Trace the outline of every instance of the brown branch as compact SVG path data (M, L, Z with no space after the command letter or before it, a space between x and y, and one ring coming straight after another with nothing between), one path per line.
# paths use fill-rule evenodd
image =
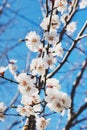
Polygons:
M26 119L22 119L24 120L18 120L14 121L11 125L10 124L6 130L10 130L16 125L20 123Z
M84 118L77 120L72 124L75 125L84 121L87 121L87 117L85 118Z
M83 38L87 37L87 34L83 34L83 35L79 37L79 39L83 39Z
M19 84L19 83L13 80L3 76L0 76L0 78L4 79L12 83Z
M83 26L76 38L70 47L68 51L65 55L63 59L59 65L58 65L54 71L49 74L48 74L47 78L50 78L55 75L55 72L56 74L65 63L73 50L74 49L76 45L79 40L79 38L83 33L85 30L87 26L87 21L86 21Z
M49 22L48 28L48 32L50 32L50 29L51 23L53 12L54 2L52 2L52 9Z
M76 91L76 89L78 86L80 82L80 80L81 80L84 73L85 69L87 66L87 59L83 62L81 71L79 72L75 81L73 84L71 92L71 101L72 99L71 108L72 108L71 111L71 116L73 114L74 100L75 95Z
M69 24L75 14L77 10L77 6L79 1L78 0L74 0L73 6L71 11L69 15L67 17L66 23L61 32L59 38L59 42L58 40L57 44L62 40L64 33L65 35L67 25Z
M4 1L1 7L2 7L0 10L0 16L3 12L4 7L5 8L8 1L9 0L4 0Z
M46 17L48 17L48 11L49 13L48 4L48 0L46 0Z
M85 104L81 106L77 112L78 113L73 114L73 117L72 115L69 121L68 121L66 125L65 130L70 130L71 127L74 127L73 123L75 119L76 120L81 113L85 110L87 109L87 103L85 103Z
M27 119L25 124L23 128L23 130L36 130L36 124L35 126L36 122L35 116L32 115L28 118L30 119Z
M86 55L87 55L87 53L81 48L76 46L75 48L77 49L82 53Z

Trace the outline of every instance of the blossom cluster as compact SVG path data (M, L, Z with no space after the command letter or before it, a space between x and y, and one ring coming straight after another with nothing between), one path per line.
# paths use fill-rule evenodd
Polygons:
M50 0L48 4L50 10L53 11L52 14L48 12L48 16L44 16L43 20L41 22L40 26L43 32L43 37L40 36L36 31L32 31L27 34L25 38L26 45L30 51L35 52L33 53L38 53L38 57L32 59L29 70L29 72L25 73L24 71L17 73L18 68L16 64L18 62L17 61L13 59L9 60L9 63L7 67L0 67L0 76L4 76L5 71L8 69L14 77L18 84L18 89L21 95L21 104L17 106L17 111L21 116L25 117L29 117L33 114L36 118L36 126L38 130L43 130L46 128L50 121L50 119L46 119L46 118L42 116L43 110L47 107L52 111L57 112L55 113L62 112L66 109L69 109L71 106L71 100L67 93L61 91L61 86L58 79L54 78L50 78L46 76L55 69L57 64L58 64L58 59L63 57L64 53L63 47L62 45L62 41L60 41L60 35L58 32L61 28L62 26L65 27L65 30L68 35L72 35L75 31L77 28L77 22L71 21L73 22L67 23L68 16L71 11L73 2L70 6L67 0L55 0L55 2L51 0ZM5 109L4 103L0 103L0 119L1 121L4 117L3 113ZM85 0L82 0L80 4L79 5L80 8L87 6ZM41 95L41 91L43 91L44 89L44 96ZM57 10L60 14L58 17ZM54 2L54 8L53 5L52 5Z

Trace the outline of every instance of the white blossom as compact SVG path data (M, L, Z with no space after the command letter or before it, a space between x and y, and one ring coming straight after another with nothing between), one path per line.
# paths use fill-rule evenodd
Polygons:
M32 80L30 75L28 75L24 72L20 73L16 78L16 79L19 83L20 85L24 85L25 86L29 84L30 84L30 81L32 84L31 80Z
M45 73L45 71L48 67L44 62L42 58L36 58L34 59L33 59L30 65L30 69L32 73L36 75L37 74L41 75Z
M55 15L52 15L51 28L52 29L54 30L59 28L60 26L60 21L58 15L54 14Z
M24 106L18 105L16 110L21 116L25 116L29 117L30 115L34 115L35 114L32 107L28 105L26 106Z
M57 42L59 39L58 35L57 37L57 32L55 31L51 31L49 32L45 32L44 34L46 42L47 40L49 44L53 44Z
M55 78L49 78L46 80L46 84L47 88L54 88L52 89L57 88L59 91L61 87L61 85L59 83L59 82L60 81Z
M55 68L55 64L57 61L56 57L51 54L53 53L49 53L48 56L46 53L43 59L44 62L46 66L49 66L46 68L54 69Z
M64 52L62 47L61 44L62 43L58 43L58 44L54 46L53 51L54 49L54 55L56 55L60 57L62 57Z
M44 17L44 18L41 23L40 26L43 28L41 29L48 30L49 21L49 17Z
M8 67L10 71L14 76L15 72L18 68L16 64L17 61L13 59L12 58L9 62Z
M58 15L54 14L53 16L52 14L51 26L50 25L51 30L54 30L59 28L60 27L60 23ZM48 30L49 23L50 19L50 14L49 16L44 18L40 25L42 28L42 29L47 30Z
M4 121L4 111L6 108L5 104L2 102L0 102L0 121Z
M39 117L41 118L37 117L36 120L36 126L38 130L45 130L48 125L50 121L50 119L46 119L43 117Z
M40 103L41 99L40 101L40 97L37 93L33 93L30 95L22 95L22 98L21 103L25 105L31 105L33 107L34 111L40 111L41 109Z
M72 22L68 24L66 28L67 33L68 35L72 35L75 31L77 28L77 23L76 22Z
M56 9L62 13L67 9L67 0L55 0L55 5L53 6L58 8Z
M57 10L62 13L65 11L66 11L67 7L67 0L55 0L53 13L55 14L56 13L56 9ZM48 4L50 9L52 9L52 2L49 2Z
M22 86L19 85L18 88L20 92L20 93L24 95L24 94L29 95L27 94L31 95L33 93L38 93L38 89L32 86L24 86L26 87Z
M46 95L45 99L47 103L47 106L53 111L57 112L61 112L66 109L70 108L71 103L71 99L70 98L66 93L59 91L58 91L55 89L49 89L45 92L47 92L47 97Z
M81 0L79 4L80 9L82 9L86 7L87 7L87 0Z
M25 74L27 73L20 73L16 78L16 79L18 82L19 83L18 88L21 94L30 94L31 95L33 93L38 93L38 91L36 87L35 89L34 80L30 77L32 76Z
M36 32L35 31L31 31L30 34L29 32L25 38L26 40L26 45L31 51L36 52L39 50L39 46L41 45L40 38L40 36L36 34Z
M3 76L5 72L8 68L9 67L0 66L0 75L2 75Z

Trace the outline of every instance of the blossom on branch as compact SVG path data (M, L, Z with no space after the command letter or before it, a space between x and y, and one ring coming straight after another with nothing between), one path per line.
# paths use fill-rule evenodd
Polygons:
M87 7L87 0L81 0L81 2L79 4L80 9L82 9L86 7Z
M53 47L54 53L54 55L61 57L62 57L64 52L62 47L61 44L63 43L59 43Z
M55 4L54 7L56 7L58 11L60 11L62 14L65 10L66 12L67 6L67 0L55 0Z
M28 116L32 115L36 115L35 114L32 107L28 105L26 106L24 106L18 105L16 111L22 116L30 117Z
M32 79L30 75L28 75L25 73L20 73L16 78L17 82L19 83L18 88L21 94L30 94L31 95L33 93L38 93L37 87L36 89L34 83L35 82L34 79Z
M68 35L72 35L75 31L77 28L77 23L76 22L72 22L68 24L66 28L67 33Z
M38 130L44 130L48 125L50 121L50 119L46 119L43 117L39 117L41 118L37 117L36 120L36 126Z
M32 73L32 74L36 75L37 74L42 75L46 72L45 71L48 67L44 62L42 58L37 58L33 59L30 65L30 69Z
M0 102L0 121L4 121L4 111L6 108L5 104L2 102Z
M41 101L40 96L36 93L32 93L32 95L22 95L22 98L21 103L25 105L25 106L28 105L32 106L34 110L35 112L36 110L36 112L41 110L40 101Z
M8 67L0 66L0 75L3 76L4 76L5 71L9 68Z
M45 32L44 35L46 42L47 40L49 44L55 44L59 39L59 37L57 35L57 31L52 31L52 30L49 32Z
M46 94L47 92L47 96L45 98L46 103L47 101L47 106L53 111L57 112L61 112L66 109L69 109L71 105L71 100L69 96L65 93L60 91L57 91L57 89L47 89Z
M59 91L61 87L61 85L59 83L59 82L60 81L55 78L53 78L49 79L51 78L47 79L46 84L47 88L54 88L52 89L57 88Z
M50 26L51 30L53 30L54 32L54 30L59 28L60 27L60 23L58 15L54 14L53 16L52 14L52 18L51 23L50 22L50 14L48 17L44 17L44 18L41 23L40 25L42 28L42 29L47 31L48 30L49 22L51 24Z
M16 71L18 68L16 64L17 61L13 59L9 60L9 62L8 67L10 72L14 75Z
M52 6L52 2L55 2L54 3L54 8L53 13L57 12L55 11L58 10L58 12L61 12L61 14L65 13L63 12L67 10L67 4L68 6L67 0L50 0L51 2L49 2L49 7L51 10Z
M29 32L25 38L26 42L26 46L32 51L34 52L38 52L39 48L39 47L41 44L40 40L40 36L36 34L36 32L35 31L31 31L30 34Z
M55 68L55 64L57 61L56 57L52 55L54 54L50 53L47 55L45 54L44 58L43 59L44 62L47 67L47 69L50 68L50 69L54 69Z

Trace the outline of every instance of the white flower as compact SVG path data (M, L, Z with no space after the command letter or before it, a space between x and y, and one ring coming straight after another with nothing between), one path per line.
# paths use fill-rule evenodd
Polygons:
M18 105L16 111L20 113L19 114L22 116L26 116L29 117L30 115L34 115L35 114L32 107L30 106L24 106L24 107L20 105Z
M62 13L67 9L67 0L55 0L55 5L53 6L58 8L56 9Z
M58 91L55 89L48 89L47 92L47 96L45 98L46 103L47 101L47 106L53 111L57 112L61 112L66 109L70 108L71 104L71 99L70 98L66 93Z
M16 79L19 83L20 85L27 86L29 83L30 85L31 79L30 75L28 75L24 72L20 73L16 78Z
M20 86L19 84L18 88L21 94L24 95L31 95L33 93L38 93L38 89L33 86Z
M4 112L4 111L6 108L5 104L2 102L0 102L0 112Z
M54 14L53 16L52 14L51 26L51 30L54 30L59 28L60 27L60 23L58 15ZM50 19L50 14L49 16L44 18L40 25L42 28L42 29L47 30L48 30L49 23Z
M43 59L44 62L47 67L47 68L54 69L55 68L55 64L57 61L56 57L51 54L53 53L49 53L48 56L46 53Z
M37 32L33 31L33 33L31 30L30 34L29 32L25 38L26 40L26 45L31 51L36 52L39 50L39 46L41 45L40 38L40 36L35 33Z
M32 76L25 74L27 73L20 73L16 78L16 79L18 82L19 83L18 88L21 94L30 94L31 95L33 93L38 93L38 91L36 87L35 89L34 80L30 77Z
M66 11L67 7L67 0L55 0L53 13L55 14L56 13L56 9L57 10L62 13L65 11ZM48 5L51 10L52 8L52 2L47 1L49 2Z
M41 23L40 26L41 27L43 28L41 29L47 30L48 29L49 21L49 17L44 17L44 18Z
M40 101L40 96L36 93L33 94L33 93L30 95L22 95L22 98L21 103L25 105L31 105L33 107L34 111L40 111L41 109L40 103L41 99Z
M18 67L17 67L16 63L17 61L13 59L12 58L9 62L8 69L9 67L10 72L14 75L16 70L17 70Z
M36 120L36 126L38 130L45 130L45 129L48 125L50 121L50 119L46 119L43 117L39 117L41 118L37 117Z
M50 88L47 88L46 91L47 97L46 95L45 100L47 103L51 103L52 105L53 100L56 98L55 93L58 91L56 87L52 88L54 89Z
M59 91L61 87L60 83L59 85L59 80L58 80L55 78L50 78L52 79L48 79L47 78L46 83L47 88L53 88L54 90L54 87L58 89Z
M57 43L59 44L55 45L53 49L54 49L54 55L56 55L60 57L62 57L64 52L62 46L61 48L61 43Z
M82 9L86 7L87 5L87 0L81 0L79 4L80 9Z
M53 44L57 42L59 39L58 35L57 37L57 32L55 31L51 31L49 32L45 32L44 34L46 42L47 40L49 44Z
M47 68L48 67L44 62L42 58L37 58L33 59L30 65L30 69L31 71L34 75L38 74L41 75L45 73L45 71Z
M55 15L52 15L51 28L52 29L54 30L59 28L60 27L60 23L58 15L54 14Z
M2 102L0 102L0 121L4 121L4 113L3 115L5 108L6 110L6 107L4 103Z
M9 67L0 66L0 75L2 75L3 76L5 72L8 68Z
M68 24L66 28L67 33L68 35L72 35L75 31L77 29L76 25L77 27L77 23L76 22L72 22Z

